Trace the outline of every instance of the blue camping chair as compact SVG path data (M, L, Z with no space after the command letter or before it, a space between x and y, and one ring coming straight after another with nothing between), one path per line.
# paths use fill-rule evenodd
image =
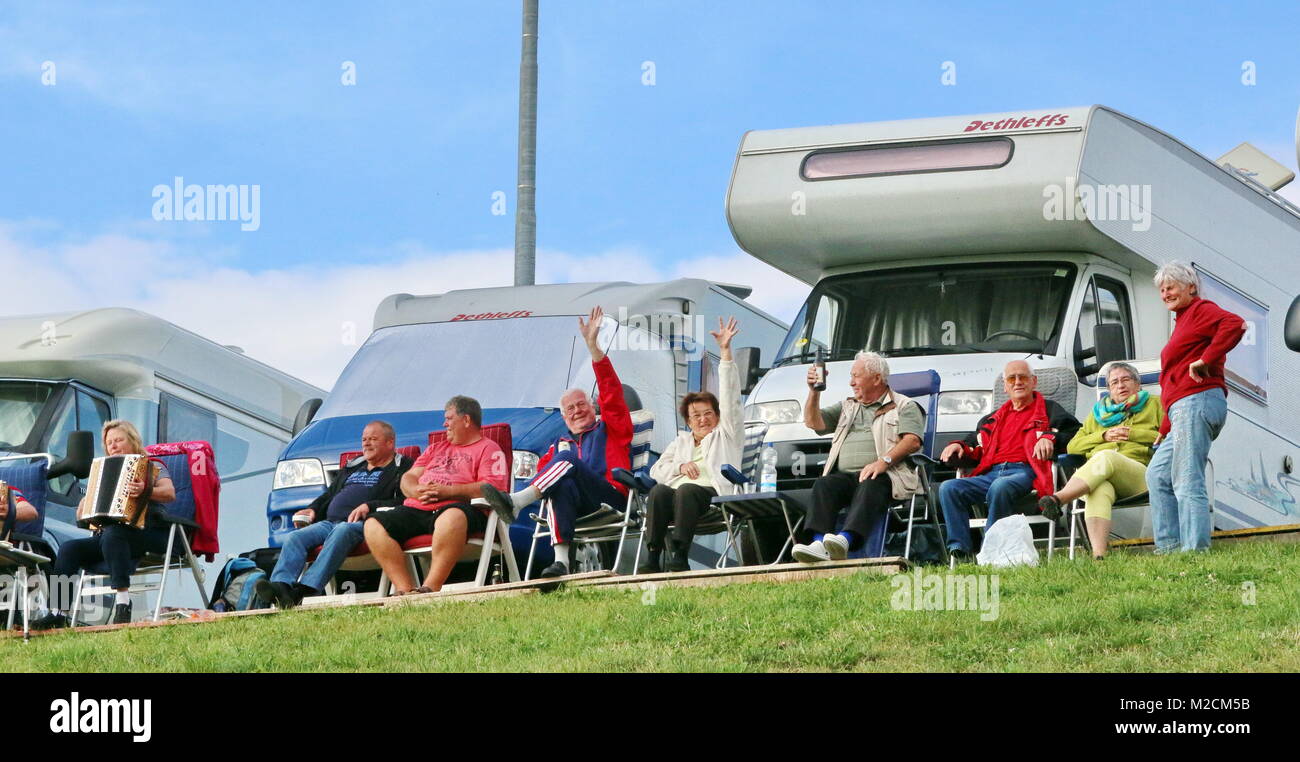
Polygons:
M927 521L938 530L937 507L930 499L929 482L931 475L923 456L933 445L937 414L937 403L940 381L938 373L932 370L908 373L891 374L889 381L891 388L919 402L927 411L922 450L910 459L917 468L921 483L921 490L909 499L892 504L858 549L849 555L854 558L877 557L883 555L891 516L906 523L905 557L910 555L913 532L917 521ZM713 502L720 506L726 519L734 526L737 534L744 525L753 533L753 520L779 516L784 518L788 535L773 564L780 563L782 558L795 541L795 535L804 521L811 504L812 489L769 492L716 497ZM918 503L924 508L918 512Z
M19 596L22 598L23 632L27 635L30 618L31 602L30 577L36 580L38 592L48 597L48 584L40 565L50 563L50 552L43 538L49 469L53 462L53 456L45 454L12 456L0 460L0 480L22 493L24 497L38 512L37 519L25 522L16 522L12 500L4 523L0 527L0 567L13 567L17 570L8 591L8 609L7 628L12 629L17 613Z
M633 426L633 434L630 446L631 473L624 469L613 469L610 474L628 490L627 502L622 509L602 503L596 511L577 518L573 537L570 541L574 549L573 571L596 571L602 564L598 555L584 551L598 551L596 544L618 542L612 565L614 572L618 570L629 531L634 531L643 508L645 494L648 490L639 480L648 470L654 420L653 411L640 408L639 397L626 391L630 388L625 385L625 396L628 400ZM529 514L536 524L532 535L524 579L530 579L539 541L550 536L550 499L542 501L541 512Z
M157 582L133 583L130 588L131 593L157 591L157 597L152 620L159 620L167 584L167 572L174 570L179 572L190 569L205 609L210 603L204 587L204 573L191 548L190 537L200 527L195 520L196 504L193 493L188 454L152 456L166 465L176 490L176 498L165 506L165 511L160 517L168 525L168 541L164 554L148 553L140 561L132 578L158 576ZM80 602L83 596L109 595L115 592L106 583L108 568L105 562L83 570L77 585L70 618L75 625ZM103 583L86 588L88 580Z

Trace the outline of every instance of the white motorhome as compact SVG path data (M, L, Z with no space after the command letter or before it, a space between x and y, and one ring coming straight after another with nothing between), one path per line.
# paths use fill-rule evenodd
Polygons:
M1300 211L1271 190L1208 159L1162 131L1101 105L1039 111L748 132L741 141L727 197L727 215L734 237L745 251L814 287L777 356L749 398L751 414L768 419L784 465L798 450L810 456L804 482L819 472L828 443L801 424L807 366L815 349L828 350L831 390L844 391L851 355L864 347L887 356L894 373L934 368L941 376L937 447L968 432L991 407L993 385L1006 362L1015 358L1068 377L1063 393L1083 420L1097 397L1093 383L1101 360L1136 359L1150 385L1173 323L1151 280L1158 265L1173 258L1195 265L1205 284L1203 295L1247 319L1251 331L1228 358L1230 419L1211 454L1216 530L1300 524L1300 483L1291 472L1300 450L1300 358L1282 346L1286 313L1300 278ZM1116 514L1116 532L1125 538L1151 536L1144 507ZM787 466L779 470L786 486L803 486Z
M111 308L79 312L0 318L0 458L12 459L49 454L56 460L65 457L69 436L75 431L92 431L95 457L104 455L100 432L103 422L115 418L129 419L140 431L145 443L203 440L212 443L222 484L218 542L224 555L265 546L263 508L279 452L290 438L295 414L307 398L323 397L325 392L244 355L238 348L223 346L149 314L129 309ZM75 508L84 484L72 473L50 480L44 534L51 551L67 540L88 534L75 526ZM199 597L185 586L195 605Z

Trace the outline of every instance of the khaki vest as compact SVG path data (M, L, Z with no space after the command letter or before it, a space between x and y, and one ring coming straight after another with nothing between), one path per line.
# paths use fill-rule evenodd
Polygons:
M912 401L909 397L896 392L891 388L889 392L891 402L878 409L871 425L874 442L879 456L888 453L898 442L898 412L901 406ZM854 397L843 401L841 413L832 440L831 448L822 475L832 474L841 449L861 405ZM909 498L920 490L920 480L915 468L904 459L896 461L885 472L891 480L894 500L901 500Z

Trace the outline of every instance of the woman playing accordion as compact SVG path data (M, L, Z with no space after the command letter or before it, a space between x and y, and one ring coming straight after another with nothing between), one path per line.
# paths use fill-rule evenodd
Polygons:
M33 623L33 630L68 626L70 622L62 609L70 607L71 601L58 601L57 591L72 589L66 582L82 570L107 561L111 586L117 590L111 624L131 622L130 577L139 561L147 552L166 553L168 530L156 513L163 510L162 505L175 499L175 488L166 467L156 462L150 462L148 483L138 479L127 484L126 494L133 498L148 493L148 515L142 529L126 523L106 523L93 528L94 536L64 543L60 548L53 568L56 578L64 583L51 586L51 612ZM102 441L107 455L145 455L145 450L141 436L133 424L125 420L113 420L105 423L102 430ZM87 497L83 497L78 509L79 517L85 512Z

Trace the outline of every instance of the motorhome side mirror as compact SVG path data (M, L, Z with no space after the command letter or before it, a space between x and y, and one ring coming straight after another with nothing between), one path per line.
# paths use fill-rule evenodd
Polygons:
M742 347L734 351L734 357L742 382L742 394L748 394L753 388L762 374L759 366L760 360L760 349L756 347Z
M292 433L295 436L310 423L323 403L323 400L319 398L311 398L304 401L296 415L293 426Z
M1120 360L1127 359L1127 343L1123 325L1118 323L1106 323L1095 326L1094 335L1097 367L1103 367L1108 363Z
M1291 350L1296 352L1300 352L1300 296L1297 296L1290 307L1286 319L1284 331L1285 342L1287 347Z
M78 479L86 479L89 475L94 453L95 434L89 431L74 431L69 434L66 449L67 456L50 467L46 478L53 479L70 473Z

